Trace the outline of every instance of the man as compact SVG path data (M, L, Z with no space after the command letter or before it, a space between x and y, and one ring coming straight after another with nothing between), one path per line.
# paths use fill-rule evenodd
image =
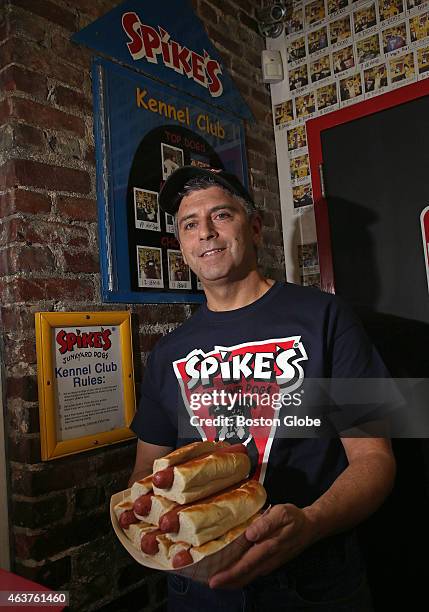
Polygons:
M261 242L262 220L249 195L236 178L226 172L185 166L175 172L165 183L158 198L162 210L174 216L183 257L203 285L207 301L190 320L161 340L149 357L142 388L141 405L132 425L139 438L135 465L130 483L150 473L155 459L188 442L181 433L183 423L189 420L189 392L211 390L221 382L239 396L242 390L259 391L259 395L287 399L278 415L303 415L306 409L305 382L320 379L381 378L386 375L384 367L353 315L333 295L265 278L257 268L257 250ZM311 610L315 607L325 612L370 610L362 564L352 528L377 509L391 489L396 468L389 441L382 438L338 438L325 414L322 428L327 434L310 437L290 434L289 428L274 428L267 432L252 426L250 438L259 450L259 465L256 474L267 490L270 509L247 529L246 537L254 545L231 567L211 577L209 587L169 574L169 606L171 611L258 610L271 607L277 610ZM256 400L251 413L272 410ZM197 440L205 434L201 429L194 434Z

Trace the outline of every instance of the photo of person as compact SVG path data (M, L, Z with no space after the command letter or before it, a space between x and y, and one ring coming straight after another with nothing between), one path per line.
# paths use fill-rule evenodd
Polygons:
M346 70L354 67L355 65L353 46L351 45L332 53L333 61L334 73L337 74Z
M354 31L356 34L363 31L375 26L377 22L376 15L375 3L373 1L372 3L365 5L354 11Z
M293 199L294 208L297 208L305 206L313 205L313 201L311 183L306 184L294 186L292 189Z
M426 47L423 47L417 50L417 54L418 70L419 74L429 73L429 46Z
M338 101L337 90L336 83L332 83L318 89L316 93L318 110L322 110L337 103Z
M388 53L401 48L407 45L407 37L406 26L405 22L386 29L382 32L383 48L384 53Z
M160 231L160 214L158 204L158 193L152 191L133 187L134 197L135 225L137 229L156 231Z
M307 116L315 111L315 107L314 92L304 96L297 97L295 100L296 109L297 117L300 118Z
M191 278L190 269L183 259L183 256L180 250L174 250L168 249L167 251L169 278L169 287L172 289L191 289Z
M361 39L356 42L357 60L358 63L366 62L375 58L380 55L380 48L379 37L378 33L365 38Z
M166 232L169 233L175 234L174 217L171 215L167 213L163 213L165 214L165 218Z
M387 69L384 63L383 64L370 68L364 71L364 81L365 93L377 91L387 86L388 82L387 77Z
M311 54L316 52L322 50L328 46L328 40L327 27L323 25L323 27L308 33L308 43L309 53Z
M330 39L332 45L346 39L351 36L351 29L350 16L346 15L330 24Z
M324 0L316 0L305 6L305 19L307 26L320 21L325 18L325 9Z
M308 273L313 273L318 271L319 265L318 250L316 241L313 243L303 244L299 244L297 249L298 257L298 264L301 271L305 270Z
M162 176L165 181L175 170L184 165L183 150L179 148L168 145L164 143L161 143L162 167Z
M357 73L344 79L340 80L340 93L341 101L345 101L353 99L361 95L362 93L362 86L361 77L359 73Z
M425 12L414 17L410 21L410 30L411 42L414 42L418 40L421 40L429 36L429 12Z
M427 1L428 0L407 0L407 9L410 10L419 6Z
M288 150L291 151L298 149L307 145L305 124L288 130L287 134Z
M307 65L305 64L297 68L289 70L289 86L291 91L301 88L308 85L308 72Z
M290 63L294 61L298 61L306 57L306 53L305 42L305 38L306 37L302 36L292 41L287 45L287 49L288 63Z
M191 158L191 166L203 168L209 168L211 167L210 163L204 160L195 158Z
M293 105L292 100L288 100L274 106L274 110L275 124L277 126L288 123L294 119L293 112Z
M300 269L305 273L314 273L318 271L319 267L319 262L318 253L317 242L312 243L298 245L298 264Z
M307 154L306 154L290 159L291 180L295 180L309 176L310 172L309 165L309 158Z
M162 256L160 248L141 246L137 245L137 250L138 287L146 288L163 288L164 286L162 264Z
M304 26L303 11L302 7L297 7L293 9L290 19L286 22L286 26L285 35L289 35L303 31Z
M391 58L389 62L390 66L391 78L391 82L394 83L414 77L415 73L413 53L409 53L403 56Z
M310 287L314 287L320 289L320 272L315 274L301 275L301 283L303 286Z
M342 9L347 7L348 5L348 0L328 0L327 5L328 11L328 15L331 15Z
M404 9L403 4L403 0L379 0L379 9L380 21L384 21L391 18L399 15L403 13Z
M330 57L331 56L327 55L319 58L310 64L310 71L311 79L312 83L314 83L328 77L332 75L331 68Z

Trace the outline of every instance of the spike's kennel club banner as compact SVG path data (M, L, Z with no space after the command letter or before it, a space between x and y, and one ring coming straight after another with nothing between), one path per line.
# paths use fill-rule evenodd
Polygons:
M93 70L100 240L103 297L106 301L123 302L190 302L203 300L199 281L184 262L175 234L173 218L159 210L158 194L165 180L178 168L184 165L225 169L235 174L247 184L247 168L245 156L243 118L250 118L251 114L221 62L220 58L187 0L169 0L162 3L130 1L120 5L75 35L72 39L121 62L122 66L103 59L95 60Z

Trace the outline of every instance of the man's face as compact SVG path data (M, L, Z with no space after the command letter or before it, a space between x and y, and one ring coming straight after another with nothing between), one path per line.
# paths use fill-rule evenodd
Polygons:
M229 194L219 187L214 186L206 189L192 192L182 199L177 215L177 219L181 249L186 262L203 283L232 281L245 278L250 271L256 269L257 264L255 247L261 242L261 218L256 214L249 218L243 206Z

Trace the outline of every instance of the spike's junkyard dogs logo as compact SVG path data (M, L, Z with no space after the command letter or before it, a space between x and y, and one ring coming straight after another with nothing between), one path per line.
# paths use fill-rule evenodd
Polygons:
M130 41L127 45L130 54L134 60L144 59L151 63L157 64L159 60L167 67L194 80L198 85L207 88L212 97L219 97L223 92L223 86L219 76L222 72L221 65L205 51L203 56L171 39L169 33L159 25L157 29L141 22L136 12L127 12L122 15L122 26Z
M247 445L253 465L254 477L263 481L271 447L279 419L277 418L282 407L301 406L300 388L304 379L304 371L300 362L308 358L299 336L243 344L230 347L217 346L208 353L196 348L184 358L173 363L175 373L180 385L182 397L192 426L196 427L203 440L225 440L232 443L241 442Z

